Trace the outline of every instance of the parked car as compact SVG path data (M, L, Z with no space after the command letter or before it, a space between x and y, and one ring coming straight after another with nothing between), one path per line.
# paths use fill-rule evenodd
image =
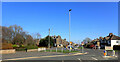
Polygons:
M67 48L69 51L70 47L70 46L68 46ZM73 47L70 48L75 49Z
M93 44L88 47L93 48L96 46Z

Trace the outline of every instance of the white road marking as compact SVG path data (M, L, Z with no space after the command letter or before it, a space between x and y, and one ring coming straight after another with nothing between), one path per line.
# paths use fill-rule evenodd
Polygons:
M92 58L92 59L97 60L99 60L93 57Z
M82 60L80 58L76 58L80 61Z

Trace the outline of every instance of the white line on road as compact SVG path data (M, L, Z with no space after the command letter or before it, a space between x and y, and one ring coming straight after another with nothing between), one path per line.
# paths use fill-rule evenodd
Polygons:
M92 59L97 60L99 60L93 57L92 58Z
M76 58L80 61L82 60L80 58Z

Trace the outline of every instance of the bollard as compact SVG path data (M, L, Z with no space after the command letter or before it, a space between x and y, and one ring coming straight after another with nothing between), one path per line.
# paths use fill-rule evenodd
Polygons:
M104 51L104 56L106 56L106 51Z
M69 52L71 52L71 48L70 46Z
M63 52L63 48L62 47L61 52Z
M113 56L115 56L115 51L113 49Z
M44 48L44 49L46 53L46 48Z
M57 51L57 46L56 48L56 53Z

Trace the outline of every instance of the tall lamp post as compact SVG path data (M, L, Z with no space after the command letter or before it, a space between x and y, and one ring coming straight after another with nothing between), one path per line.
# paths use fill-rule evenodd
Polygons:
M50 49L50 28L49 31L49 42L48 46Z
M72 9L69 9L69 43L70 41L70 13ZM70 47L69 51L71 52L71 45L70 43Z

